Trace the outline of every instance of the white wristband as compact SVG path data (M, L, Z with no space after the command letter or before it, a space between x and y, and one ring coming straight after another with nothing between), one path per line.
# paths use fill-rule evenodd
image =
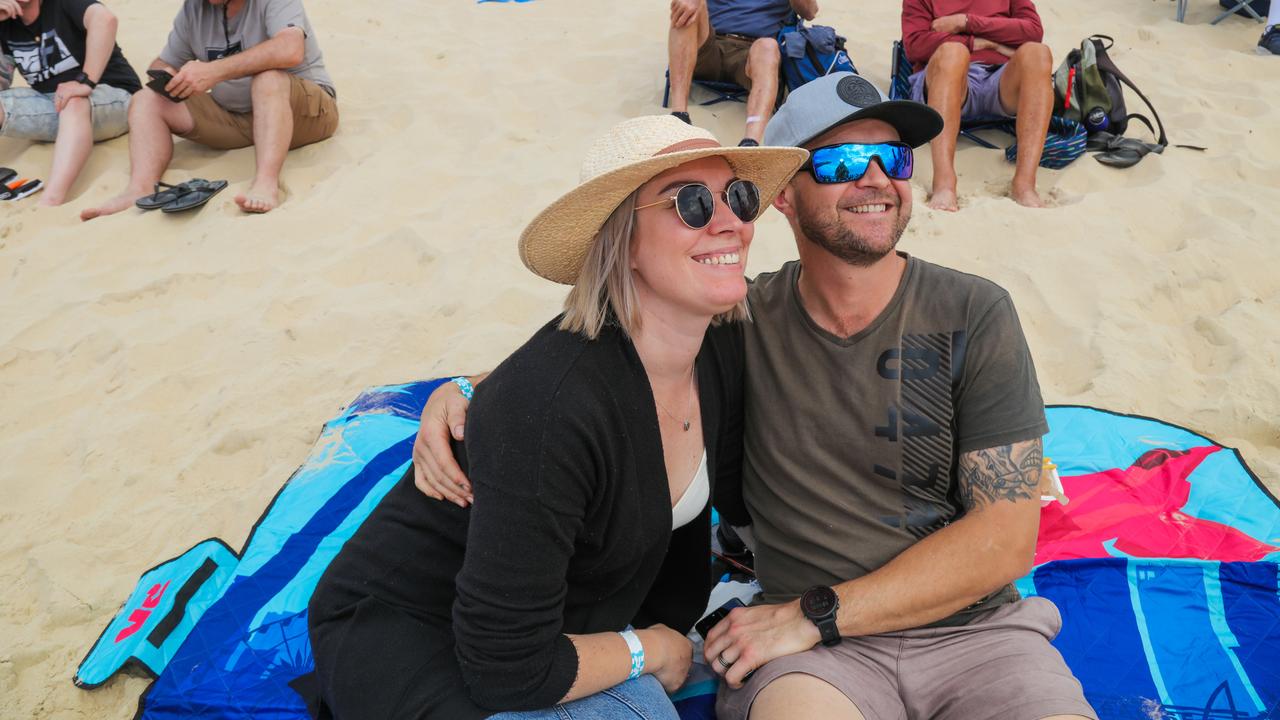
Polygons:
M619 633L626 642L630 650L631 664L630 675L629 673L628 680L634 679L640 677L643 672L645 665L645 658L643 646L640 640L633 630L628 629Z

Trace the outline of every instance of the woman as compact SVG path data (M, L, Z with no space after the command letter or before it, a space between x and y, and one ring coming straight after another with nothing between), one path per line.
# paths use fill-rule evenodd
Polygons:
M739 412L740 355L732 334L710 326L746 317L744 267L756 217L808 155L796 148L721 148L708 133L666 115L624 121L594 144L583 167L584 182L531 221L519 241L522 259L537 275L573 286L563 312L490 374L474 397L464 455L475 501L471 510L429 499L415 488L411 468L331 564L310 603L311 634L325 716L344 718L429 718L676 717L663 691L680 687L692 658L686 631L703 611L709 590L710 478L738 470L741 438L721 421Z

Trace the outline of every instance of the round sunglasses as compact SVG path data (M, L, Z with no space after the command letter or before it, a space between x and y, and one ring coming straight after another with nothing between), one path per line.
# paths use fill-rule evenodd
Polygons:
M710 223L715 214L715 194L706 185L699 183L692 183L679 187L675 194L656 202L636 207L635 211L672 203L682 222L691 229L703 229ZM756 219L760 210L760 199L759 190L754 182L747 180L735 180L728 185L724 191L718 193L732 212L743 222L750 223Z
M845 143L821 147L812 151L810 158L802 168L808 170L815 181L821 184L833 184L857 181L865 175L874 159L889 178L897 180L909 180L913 173L913 151L909 145L896 141L878 143Z

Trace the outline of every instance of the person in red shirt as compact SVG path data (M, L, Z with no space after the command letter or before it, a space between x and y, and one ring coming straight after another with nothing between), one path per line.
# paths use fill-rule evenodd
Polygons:
M944 118L944 131L930 143L933 165L932 192L927 204L934 209L957 211L957 181L954 158L960 121L1014 117L1019 150L1011 190L1012 199L1027 207L1044 207L1036 188L1036 175L1053 106L1051 51L1041 42L1043 34L1040 18L1032 0L904 0L902 14L903 45L914 71L911 77L911 98L935 108Z

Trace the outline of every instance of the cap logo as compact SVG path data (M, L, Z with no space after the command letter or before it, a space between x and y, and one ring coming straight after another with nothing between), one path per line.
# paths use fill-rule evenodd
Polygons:
M846 104L859 108L864 108L881 102L881 96L872 83L857 75L852 75L842 78L838 83L836 89L838 95Z

